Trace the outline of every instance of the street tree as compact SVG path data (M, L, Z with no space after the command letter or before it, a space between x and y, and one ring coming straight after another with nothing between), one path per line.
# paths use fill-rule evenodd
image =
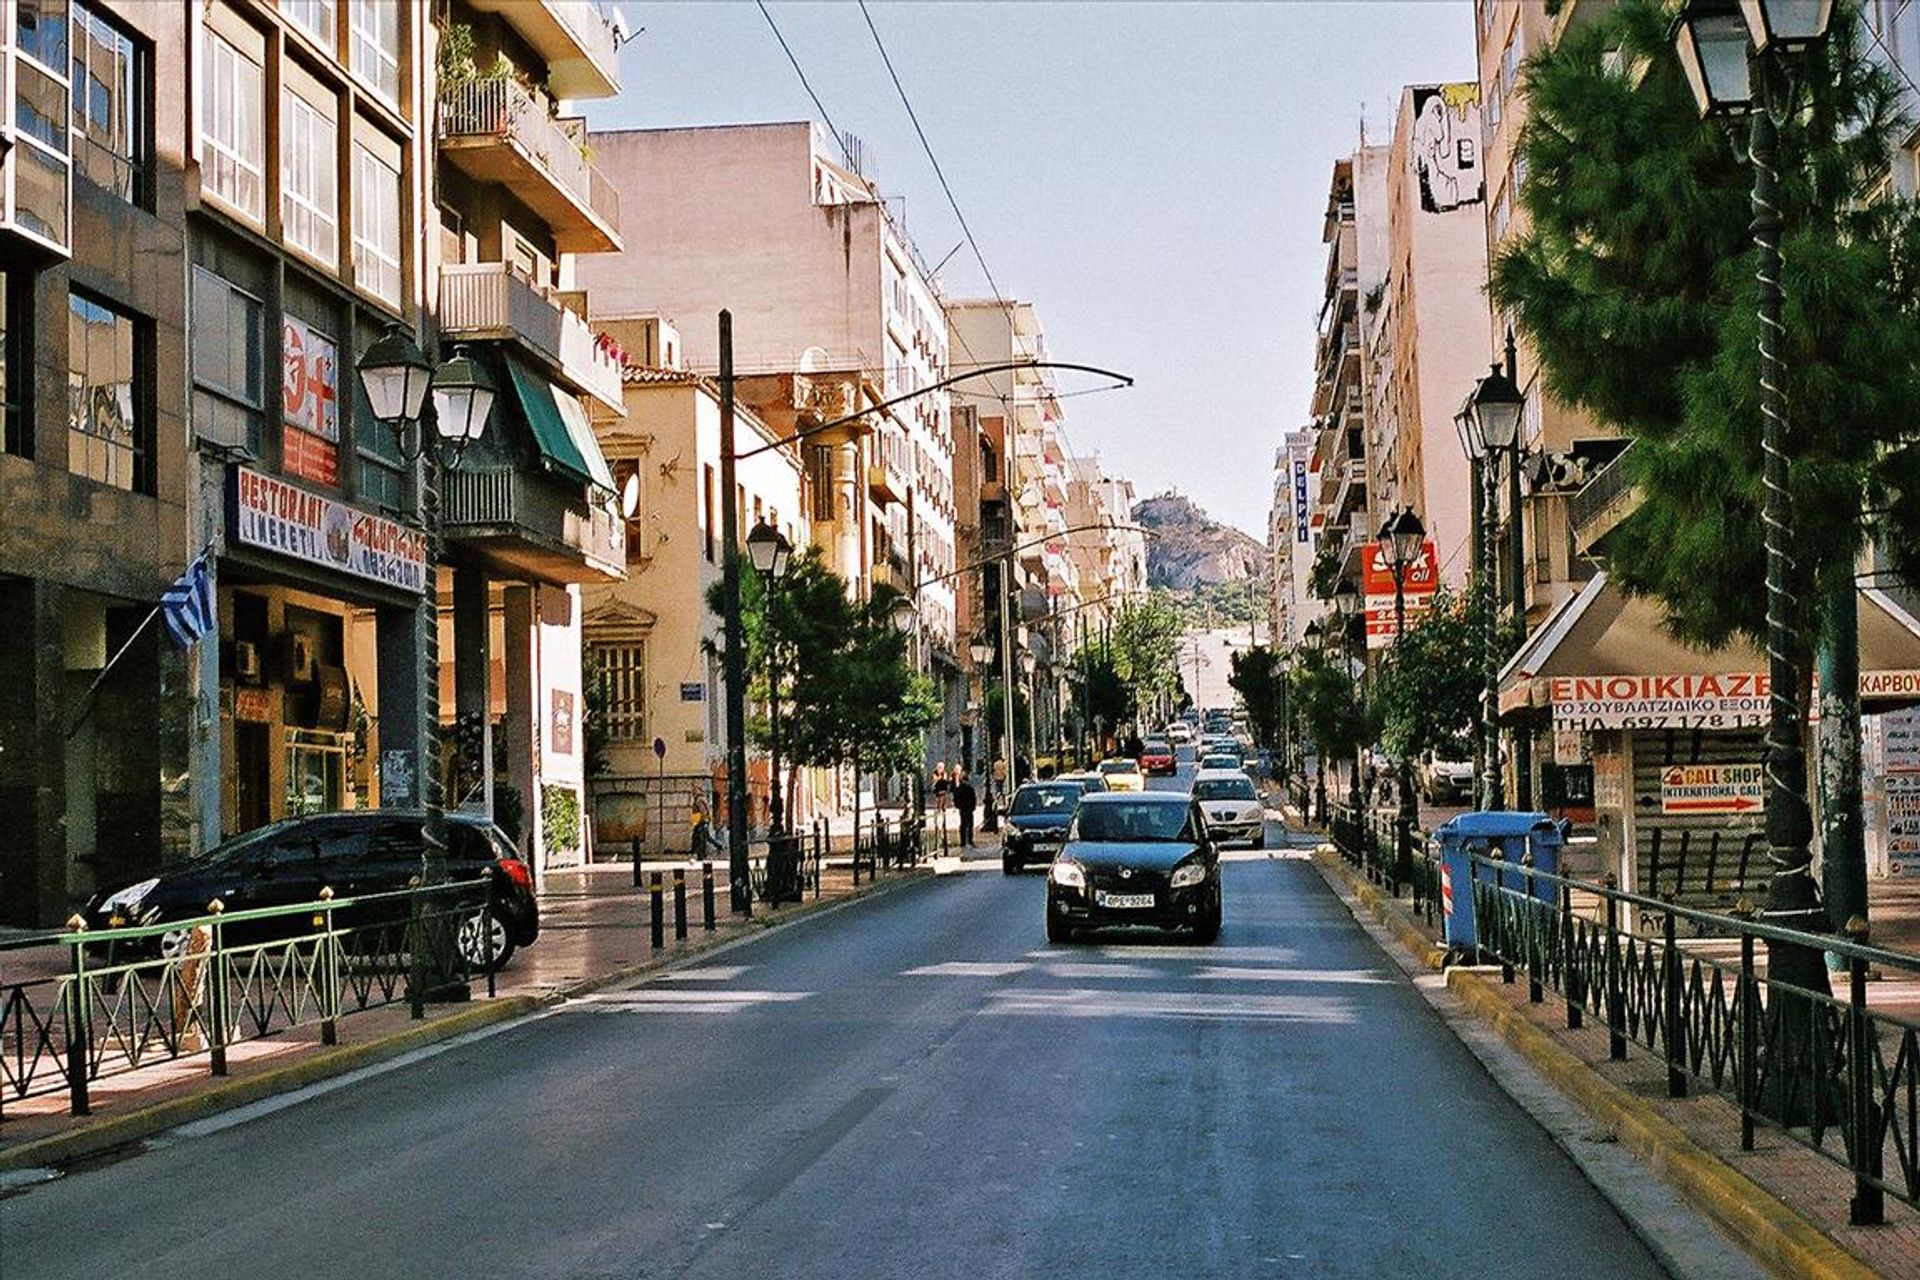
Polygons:
M1371 739L1371 726L1355 680L1341 660L1313 649L1300 650L1289 676L1292 707L1314 743L1321 761L1345 759L1349 762L1352 797L1361 794L1357 752Z
M1394 642L1372 686L1384 749L1395 756L1412 757L1430 750L1462 749L1478 713L1483 681L1478 665L1462 656L1476 653L1476 638L1480 633L1470 596L1458 595L1442 587L1435 595L1430 609L1408 623L1407 631Z
M1151 596L1126 600L1112 622L1109 633L1109 646L1115 671L1131 693L1135 720L1141 723L1156 701L1164 699L1171 705L1180 687L1179 668L1180 623L1178 613L1163 597Z
M1269 647L1257 645L1249 649L1232 653L1229 684L1239 696L1248 716L1249 729L1256 745L1270 749L1280 747L1282 737L1281 717L1285 668L1281 655Z

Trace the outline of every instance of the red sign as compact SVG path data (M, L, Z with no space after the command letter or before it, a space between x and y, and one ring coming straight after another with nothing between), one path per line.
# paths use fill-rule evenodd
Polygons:
M1362 582L1365 599L1367 647L1373 649L1389 648L1396 636L1396 587L1394 573L1379 543L1369 543L1365 550ZM1439 581L1437 550L1432 539L1423 544L1420 558L1405 570L1403 591L1405 612L1408 623L1413 624L1430 609Z
M283 321L283 472L332 487L338 484L337 345L329 338L289 315Z

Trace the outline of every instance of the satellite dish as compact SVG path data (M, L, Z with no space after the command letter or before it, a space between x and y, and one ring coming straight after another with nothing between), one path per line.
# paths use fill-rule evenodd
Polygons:
M620 507L623 518L631 519L636 513L640 499L640 481L637 473L629 474L620 491Z
M816 372L828 365L830 355L824 348L817 346L810 346L803 351L799 359L799 373L806 374Z

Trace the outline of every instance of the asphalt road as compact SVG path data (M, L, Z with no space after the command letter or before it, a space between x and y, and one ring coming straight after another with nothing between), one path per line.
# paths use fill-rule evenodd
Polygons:
M1494 1084L1301 859L1250 855L1227 866L1226 925L1215 947L1123 937L1059 948L1043 942L1041 877L1003 878L995 860L785 929L630 991L611 993L233 1127L173 1136L146 1153L0 1200L0 1279L182 1274L197 1277L827 1277L1144 1277L1200 1276L1633 1278L1663 1274L1608 1204Z

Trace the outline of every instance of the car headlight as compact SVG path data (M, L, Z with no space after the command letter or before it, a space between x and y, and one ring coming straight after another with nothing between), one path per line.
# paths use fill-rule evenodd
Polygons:
M1060 861L1053 864L1050 870L1050 878L1054 884L1067 888L1084 889L1086 884L1085 870L1078 863L1067 861Z
M1176 890L1200 884L1205 880L1207 873L1206 865L1198 862L1189 862L1175 868L1169 882L1170 888Z
M100 910L104 913L110 913L117 909L131 914L146 897L159 883L158 878L150 878L116 892L100 902Z

